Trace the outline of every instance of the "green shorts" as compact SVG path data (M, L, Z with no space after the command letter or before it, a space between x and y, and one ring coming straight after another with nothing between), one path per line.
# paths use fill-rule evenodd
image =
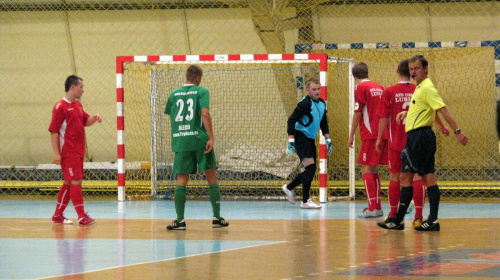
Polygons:
M173 173L180 174L196 174L198 169L199 172L203 172L207 170L217 169L215 154L213 149L209 153L205 154L205 150L192 151L184 152L176 152L175 155L173 169Z

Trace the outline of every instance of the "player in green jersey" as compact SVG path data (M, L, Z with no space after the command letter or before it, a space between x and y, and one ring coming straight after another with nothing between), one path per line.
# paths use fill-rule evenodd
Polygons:
M198 171L205 173L209 187L209 196L213 211L213 217L212 224L213 228L227 227L229 223L220 216L220 201L221 197L220 188L217 179L217 170L214 148L214 137L211 118L209 110L209 91L205 88L199 86L203 75L203 71L199 65L190 65L186 72L186 84L172 92L169 97L164 113L170 115L171 125L172 149L175 153L173 172L178 175L174 198L177 219L167 226L167 230L186 230L186 225L184 218L184 214L186 199L186 188L189 178L189 174L194 174Z

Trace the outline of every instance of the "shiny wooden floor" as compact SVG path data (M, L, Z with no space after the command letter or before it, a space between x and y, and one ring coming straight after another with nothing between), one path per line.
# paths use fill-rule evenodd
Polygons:
M90 226L53 224L50 219L55 202L47 201L0 201L0 279L390 279L500 279L500 206L496 203L442 203L440 209L441 232L416 232L411 228L412 214L407 214L405 231L387 231L376 226L377 219L364 220L356 217L365 204L360 202L333 202L323 205L322 210L301 210L297 204L293 205L283 202L227 202L222 205L222 214L230 223L229 228L211 229L210 204L205 202L188 202L186 210L187 231L170 232L164 228L174 218L173 202L86 202L86 211L99 221ZM76 222L71 204L66 212L66 216Z

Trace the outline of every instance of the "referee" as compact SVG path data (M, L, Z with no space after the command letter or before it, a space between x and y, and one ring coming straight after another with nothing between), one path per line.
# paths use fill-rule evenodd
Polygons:
M445 106L445 104L431 81L428 77L428 62L423 55L416 55L410 59L409 63L410 75L417 82L417 87L411 99L408 111L399 113L396 118L399 123L406 117L405 131L407 132L407 142L402 154L402 169L400 178L402 190L401 191L400 201L397 213L394 217L378 223L380 227L387 229L404 230L404 217L407 209L412 199L413 191L412 181L414 174L419 174L422 178L427 188L427 193L430 206L430 212L427 220L420 225L414 228L418 231L440 231L440 226L438 220L438 213L440 197L440 193L435 176L435 165L436 137L431 127L437 117L436 112L439 112L453 130L458 141L464 146L468 143L468 138L464 135L451 114ZM446 129L441 131L447 136L450 132Z

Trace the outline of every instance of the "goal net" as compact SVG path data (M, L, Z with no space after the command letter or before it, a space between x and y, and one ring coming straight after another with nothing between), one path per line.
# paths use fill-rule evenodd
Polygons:
M215 137L215 152L217 160L219 181L223 200L252 199L260 200L283 199L280 187L302 171L298 157L286 155L287 136L286 131L287 120L298 102L306 94L304 82L311 77L319 77L323 88L322 93L324 99L333 101L328 103L328 115L335 152L327 158L323 136L318 137L318 169L312 188L312 195L324 202L330 197L355 195L349 191L349 163L334 170L328 168L328 162L334 162L343 148L348 156L347 145L333 135L341 132L337 130L339 121L348 122L348 111L332 107L336 96L349 99L353 89L350 73L352 61L347 59L329 59L323 54L305 54L271 55L244 55L127 57L118 57L118 91L119 164L124 167L118 170L119 200L146 197L169 199L173 197L176 177L172 172L174 154L171 150L170 118L163 113L170 93L185 83L185 72L189 64L200 64L204 71L201 85L210 91L210 107ZM204 199L208 197L208 189L203 173L190 175L187 194L192 199ZM125 153L125 132L127 152ZM301 195L299 187L296 195Z
M497 134L495 128L495 107L497 96L495 89L495 59L498 55L497 50L490 42L453 42L430 43L404 43L400 46L367 44L352 44L348 46L331 44L320 46L310 46L301 49L305 53L326 53L330 56L350 57L358 61L366 62L370 71L370 78L385 87L395 84L398 80L396 70L399 60L419 54L424 55L429 62L429 75L450 111L463 131L470 139L469 143L464 147L459 144L452 133L448 138L444 136L433 126L437 136L438 148L436 155L436 175L444 197L464 199L474 197L480 198L497 197L499 175L498 168L500 161L498 154ZM356 185L357 195L365 196L361 174L356 171ZM387 180L389 176L385 166L379 168L382 180ZM388 182L384 182L382 187L386 189ZM445 126L451 129L444 119ZM356 155L360 151L356 148Z

